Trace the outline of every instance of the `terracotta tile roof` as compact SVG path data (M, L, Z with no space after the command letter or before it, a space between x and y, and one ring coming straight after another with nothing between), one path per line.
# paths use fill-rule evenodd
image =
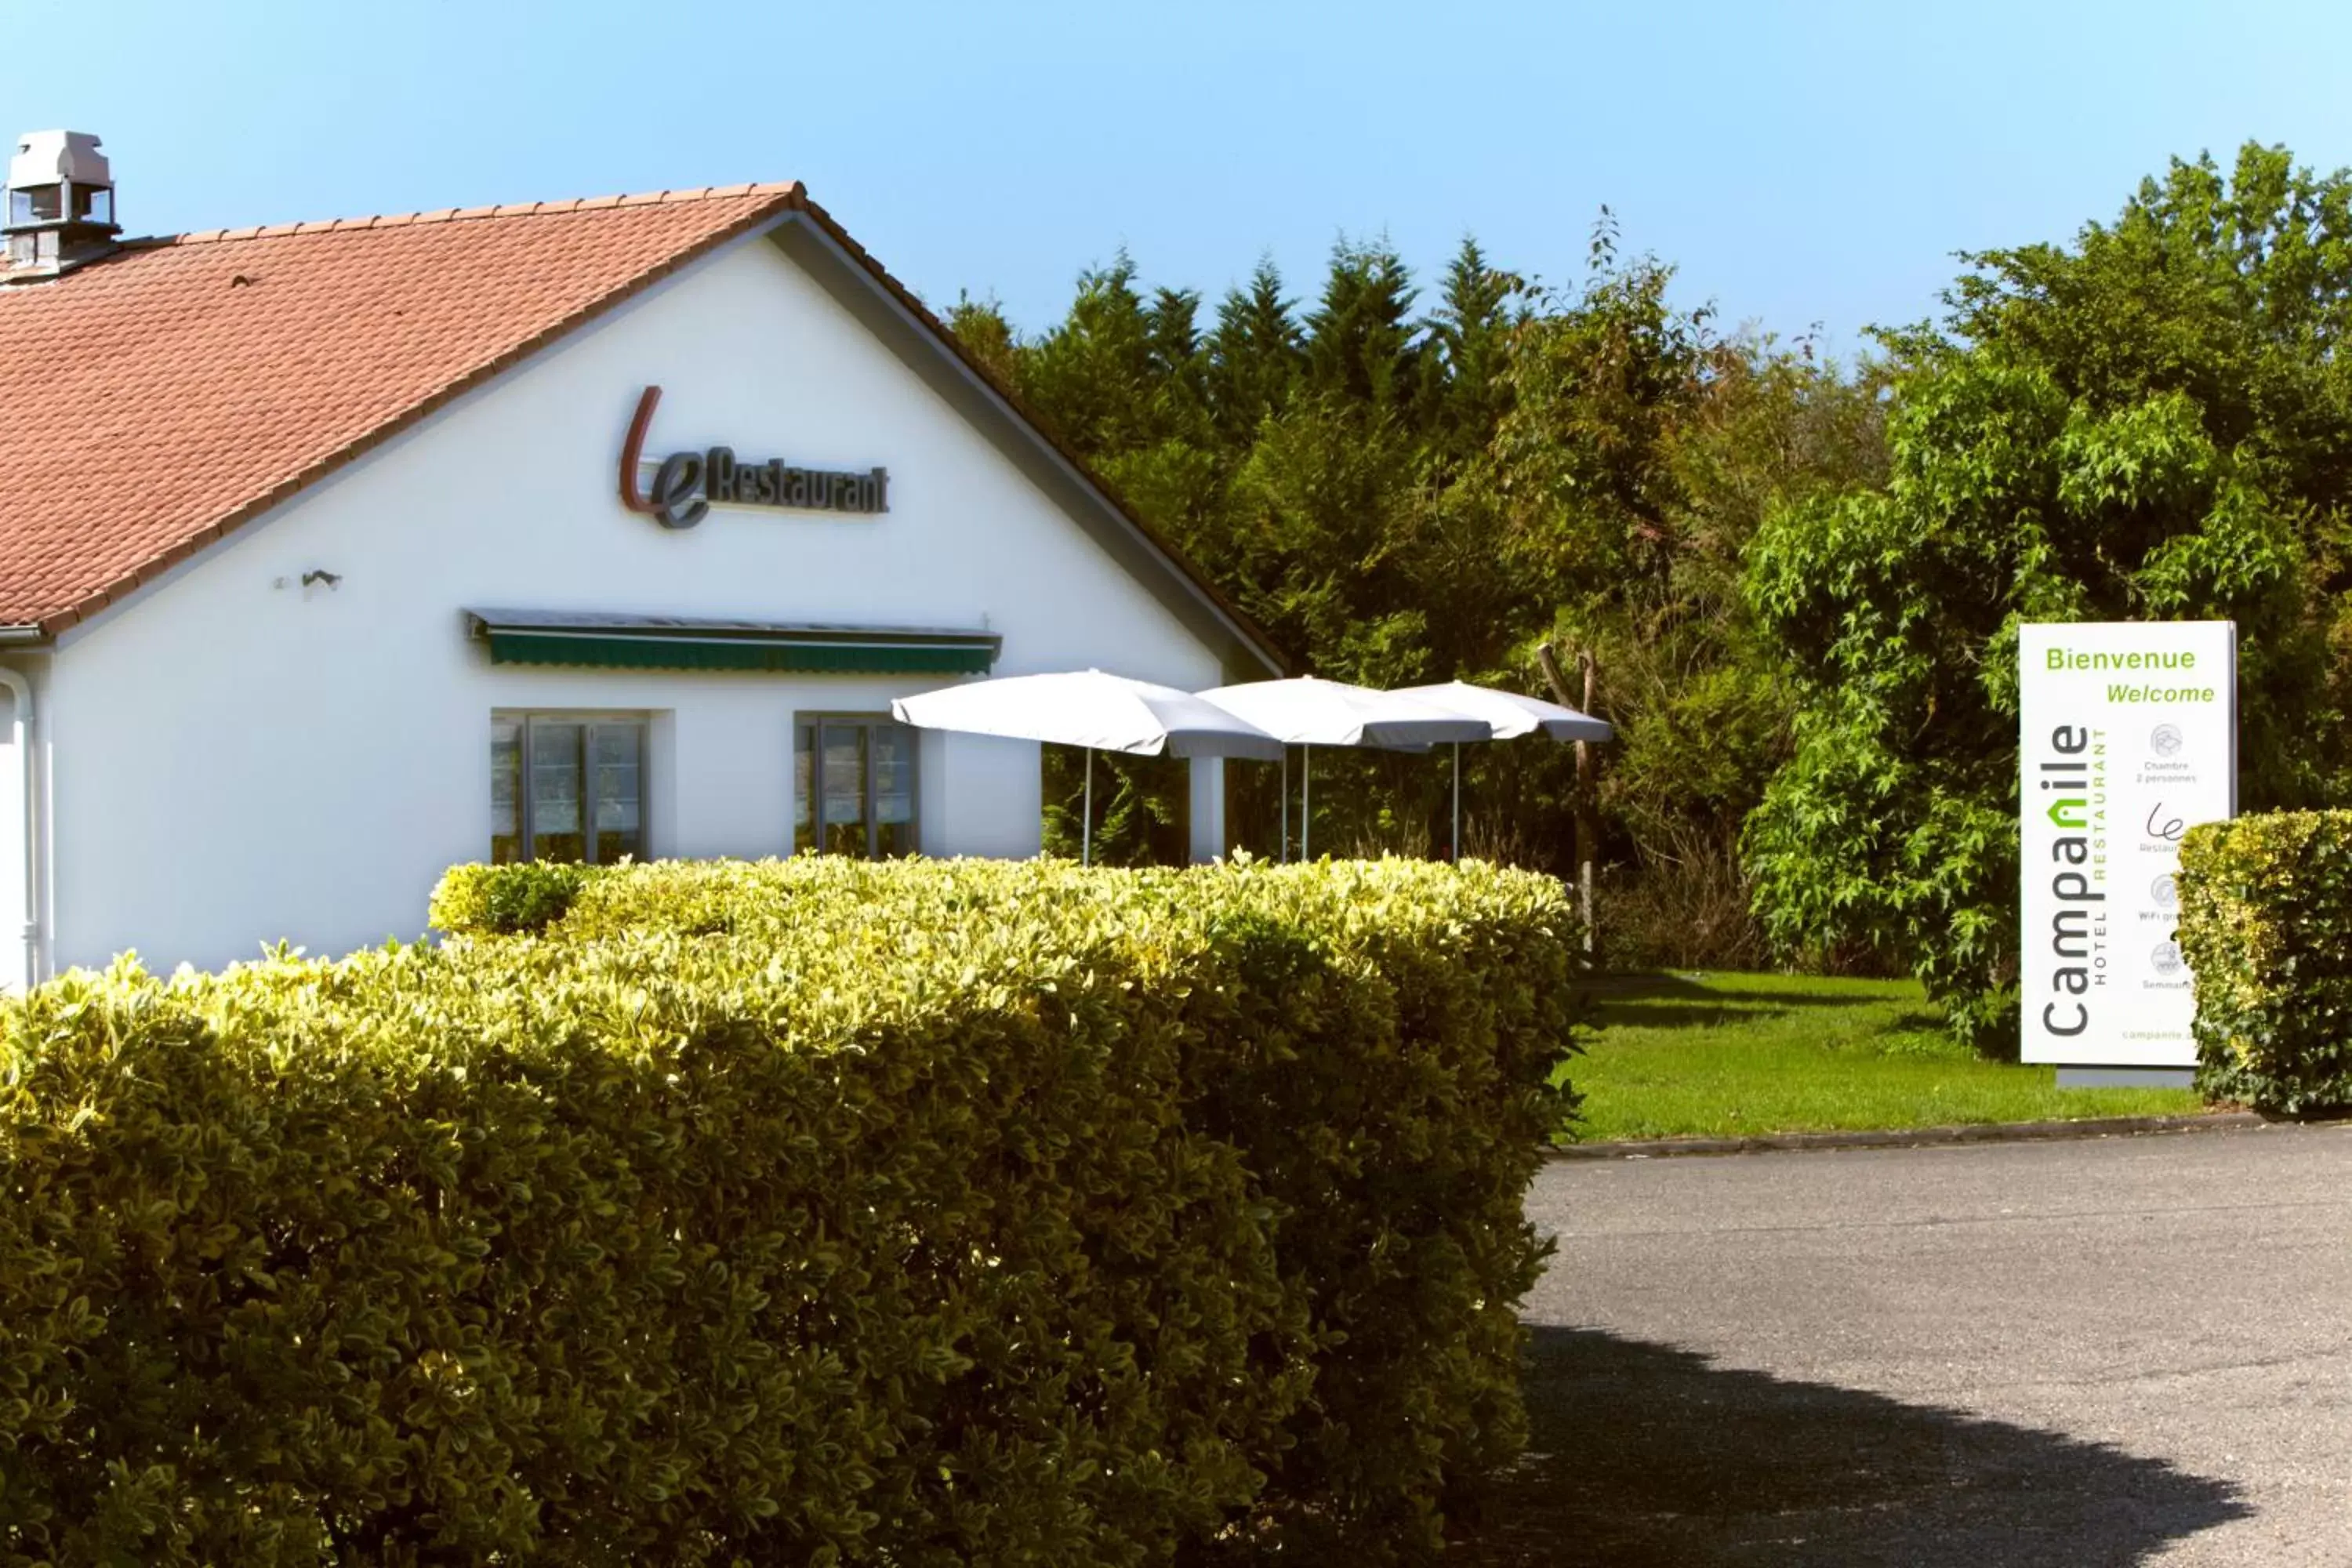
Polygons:
M35 625L54 635L583 321L730 237L808 204L795 183L215 231L138 243L54 280L0 286L0 625Z

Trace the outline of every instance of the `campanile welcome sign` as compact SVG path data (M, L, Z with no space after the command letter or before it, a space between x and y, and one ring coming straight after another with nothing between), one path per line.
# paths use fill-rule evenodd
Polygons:
M2021 628L2021 1020L2024 1060L2075 1066L2171 1068L2194 1066L2192 984L2176 942L2178 846L2188 827L2235 813L2235 635L2231 622L2028 625Z

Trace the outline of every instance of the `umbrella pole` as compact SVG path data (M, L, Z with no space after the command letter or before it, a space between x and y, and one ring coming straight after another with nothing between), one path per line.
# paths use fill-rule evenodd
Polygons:
M1453 746L1452 859L1457 866L1459 861L1461 820L1460 806L1460 742L1455 742Z
M1282 748L1280 763L1280 836L1278 859L1279 863L1287 863L1288 856L1287 779L1287 745Z
M1311 861L1311 745L1302 745L1302 794L1301 855L1302 861Z
M1086 749L1086 774L1084 798L1082 834L1082 867L1090 865L1090 849L1092 806L1092 747Z

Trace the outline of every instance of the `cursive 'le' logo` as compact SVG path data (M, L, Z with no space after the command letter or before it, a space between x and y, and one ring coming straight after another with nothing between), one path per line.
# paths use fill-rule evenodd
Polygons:
M802 468L773 458L761 461L740 461L731 447L712 446L706 451L679 451L660 459L650 491L641 489L645 441L662 392L658 385L644 390L623 446L619 472L619 497L628 510L655 517L666 529L688 530L700 523L714 504L873 515L887 512L889 475L884 467L855 471Z
M709 502L699 494L703 463L700 455L689 451L672 454L661 462L650 495L642 493L639 486L644 444L661 395L659 385L645 387L623 447L619 471L621 501L631 510L653 516L666 528L683 530L694 528L709 513Z

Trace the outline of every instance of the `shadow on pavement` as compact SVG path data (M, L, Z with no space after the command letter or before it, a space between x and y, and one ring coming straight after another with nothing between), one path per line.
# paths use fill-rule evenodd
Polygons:
M2095 1443L1843 1388L1713 1366L1705 1356L1598 1331L1534 1327L1525 1383L1532 1427L1528 1456L1503 1486L1483 1524L1449 1560L1492 1568L1558 1564L1672 1568L1738 1563L1826 1568L1898 1563L1925 1568L2087 1568L2143 1563L2168 1543L2252 1513L2233 1485Z

